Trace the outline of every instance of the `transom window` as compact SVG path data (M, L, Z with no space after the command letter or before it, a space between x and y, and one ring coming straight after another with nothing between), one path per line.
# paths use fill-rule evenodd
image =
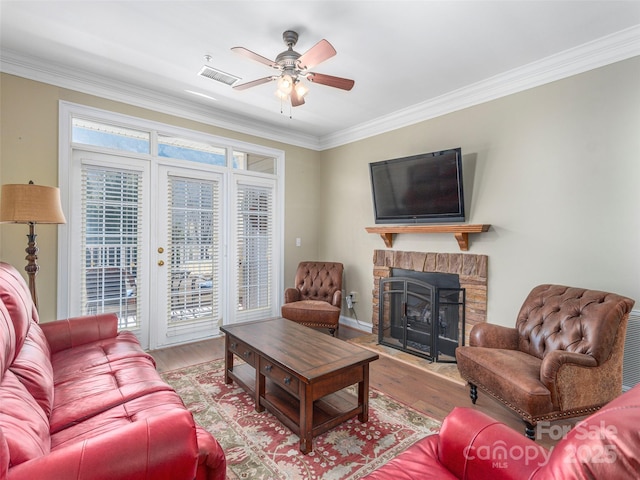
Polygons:
M74 117L72 121L72 143L98 147L121 151L148 154L152 153L152 133L127 127ZM227 165L227 148L204 142L179 136L159 134L157 142L157 156L162 157L188 161L223 167ZM239 150L234 149L231 158L232 168L246 171L263 173L272 175L277 173L276 168L277 160L274 156Z
M138 153L150 153L150 133L129 128L87 120L79 118L73 118L72 123L72 141L76 143Z

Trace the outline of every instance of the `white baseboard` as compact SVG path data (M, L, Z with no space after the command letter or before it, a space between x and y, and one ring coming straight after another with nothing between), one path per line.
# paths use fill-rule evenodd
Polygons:
M372 333L372 329L373 325L369 323L365 323L357 320L353 318L340 315L340 324L358 330L368 333Z

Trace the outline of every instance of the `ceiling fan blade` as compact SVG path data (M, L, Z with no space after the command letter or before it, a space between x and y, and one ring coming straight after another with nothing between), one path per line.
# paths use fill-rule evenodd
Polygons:
M349 91L354 87L355 81L350 79L317 73L311 73L307 75L307 80L311 82L325 85Z
M252 87L267 83L276 79L278 77L272 76L268 76L270 77L265 77L238 85L235 85L231 88L238 90L245 90Z
M230 49L232 51L253 60L271 67L274 68L279 68L275 61L269 59L247 49L243 47L234 47Z
M333 46L326 40L324 38L297 59L298 67L302 70L307 70L332 57L337 53Z
M297 90L295 89L297 88L293 88L290 94L291 103L292 107L294 107L302 105L305 103L304 97L299 95Z

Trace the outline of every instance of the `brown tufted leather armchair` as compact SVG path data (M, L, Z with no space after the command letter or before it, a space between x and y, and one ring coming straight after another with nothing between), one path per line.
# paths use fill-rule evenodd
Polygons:
M533 439L537 422L588 415L619 395L622 389L622 363L627 322L634 300L615 294L558 285L539 285L532 290L520 309L515 328L484 323L475 325L471 331L469 345L456 348L457 365L462 377L470 383L470 398L475 405L477 398L477 387L500 401L522 418L525 424L525 435Z
M318 328L328 328L333 337L339 326L342 298L342 286L343 264L335 262L308 262L300 262L296 273L294 287L285 289L284 304L281 309L282 317L295 321L306 326Z

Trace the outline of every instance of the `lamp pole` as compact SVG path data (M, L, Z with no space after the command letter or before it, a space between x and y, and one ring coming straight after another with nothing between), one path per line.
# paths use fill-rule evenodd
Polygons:
M25 258L28 262L24 269L28 275L28 280L29 288L36 311L38 308L38 300L36 288L36 276L40 268L37 262L37 258L38 248L36 243L35 224L34 222L29 222L29 234L27 234L28 240L28 245L25 251L27 255Z

